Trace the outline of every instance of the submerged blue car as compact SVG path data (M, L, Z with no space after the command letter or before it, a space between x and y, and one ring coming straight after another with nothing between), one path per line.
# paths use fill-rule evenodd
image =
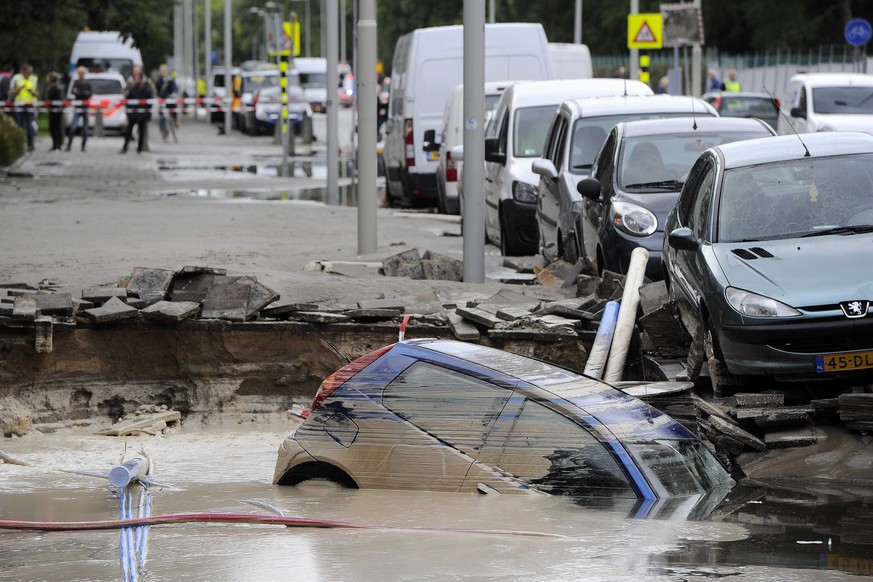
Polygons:
M651 500L696 495L729 488L734 482L705 446L691 432L665 414L607 384L540 361L478 345L448 340L424 339L388 345L340 369L323 382L302 425L280 445L273 482L288 486L312 479L330 480L350 487L470 492L530 493Z

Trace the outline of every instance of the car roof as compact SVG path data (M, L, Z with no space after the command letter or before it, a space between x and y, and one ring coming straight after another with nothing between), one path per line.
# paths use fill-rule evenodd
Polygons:
M607 78L594 78L590 79L569 79L534 81L519 81L506 89L507 99L511 99L516 107L553 104L558 105L565 100L584 97L615 96L624 94L637 95L652 95L651 89L645 84L639 81L628 81L623 79Z
M823 157L864 153L873 153L873 135L860 132L821 132L817 133L805 133L799 137L793 134L776 136L730 143L714 147L721 154L726 169L785 161L805 157L808 148L809 157Z
M724 99L739 98L759 98L771 100L776 98L765 92L757 92L743 91L739 92L719 91L708 91L700 97L704 100L711 97L720 97Z
M804 73L793 75L789 81L800 81L812 87L823 86L849 86L853 85L860 86L873 86L873 75L858 73Z
M641 439L660 439L693 438L692 434L670 417L604 382L540 361L481 345L452 340L425 339L407 341L396 344L405 353L428 351L463 360L473 364L522 381L534 388L530 396L539 401L547 401L556 405L572 416L580 412L593 418L617 438L630 440ZM570 407L560 402L570 403Z
M756 132L768 135L773 135L773 131L763 122L758 119L733 117L690 116L622 122L618 126L625 137L632 137L671 134L690 134L695 132Z
M663 113L684 112L714 116L718 115L714 108L703 100L698 98L666 95L661 94L648 96L629 96L593 97L564 101L561 107L569 112L573 119L581 117L592 117L625 113Z

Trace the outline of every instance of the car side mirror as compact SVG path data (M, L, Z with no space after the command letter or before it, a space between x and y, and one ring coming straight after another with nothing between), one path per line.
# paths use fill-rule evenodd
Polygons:
M582 180L577 185L577 192L584 197L594 200L599 200L601 196L601 185L598 179L588 177Z
M425 151L434 151L439 149L439 144L436 140L436 134L434 129L429 129L424 132L422 149Z
M544 178L555 181L558 177L558 173L553 163L549 160L542 158L532 161L532 171Z
M498 152L498 139L493 137L485 139L485 161L505 165L506 161L506 154Z
M805 111L802 109L798 107L792 107L790 110L790 116L793 117L802 118L806 119L807 116Z
M458 162L462 162L464 154L464 145L456 145L451 150L451 156L453 161Z
M673 230L668 237L668 242L670 246L678 250L696 251L700 245L700 241L689 228L684 227Z

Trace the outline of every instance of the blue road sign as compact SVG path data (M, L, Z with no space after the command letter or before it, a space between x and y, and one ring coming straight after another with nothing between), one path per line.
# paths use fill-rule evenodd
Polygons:
M869 42L873 33L873 29L867 20L860 18L854 18L846 26L844 30L845 37L848 43L854 46L863 46Z

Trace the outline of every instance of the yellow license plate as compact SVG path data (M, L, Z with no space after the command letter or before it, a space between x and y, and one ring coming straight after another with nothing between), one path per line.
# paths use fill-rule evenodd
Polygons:
M869 351L864 351L840 354L828 354L816 356L815 359L816 372L823 373L849 371L873 368L873 350Z

